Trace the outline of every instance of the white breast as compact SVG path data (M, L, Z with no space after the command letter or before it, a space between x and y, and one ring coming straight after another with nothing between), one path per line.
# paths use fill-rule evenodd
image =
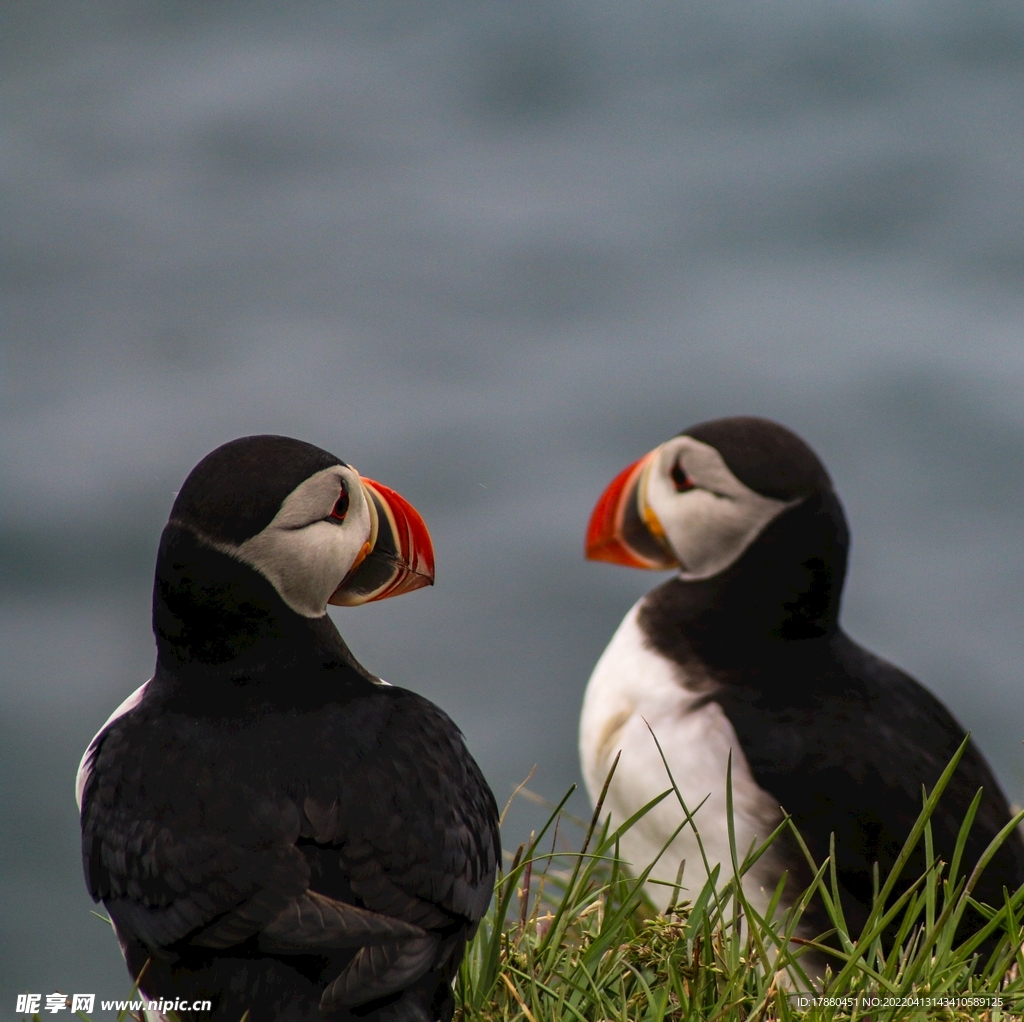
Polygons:
M133 710L141 701L149 681L147 681L126 698L113 712L93 738L82 756L76 777L76 802L81 812L83 795L93 768L94 759L99 740L109 726L116 720Z
M741 861L753 842L764 840L783 817L776 800L756 785L732 725L715 701L697 705L706 689L699 678L687 678L682 669L650 648L637 621L642 599L626 616L593 671L584 698L580 729L580 750L583 773L592 802L597 800L617 752L622 754L603 807L616 826L672 785L650 730L655 733L688 811L707 799L694 818L710 867L722 862L721 884L732 876L726 809L726 771L731 751L736 854ZM620 844L622 855L639 873L653 861L684 818L676 796L669 796L629 831ZM667 848L650 877L674 884L681 860L686 862L680 900L694 899L707 877L693 830L686 826ZM744 879L744 891L754 907L766 907L778 878L778 867L767 854ZM656 906L663 910L673 898L671 888L651 884L647 891Z

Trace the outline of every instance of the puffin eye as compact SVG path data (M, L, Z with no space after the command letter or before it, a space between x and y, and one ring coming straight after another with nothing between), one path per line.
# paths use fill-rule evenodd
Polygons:
M344 521L349 507L349 498L347 490L344 485L342 485L340 494L328 518L338 522Z
M673 466L670 474L677 492L681 493L695 488L695 485L688 475L682 465L680 460L677 459Z

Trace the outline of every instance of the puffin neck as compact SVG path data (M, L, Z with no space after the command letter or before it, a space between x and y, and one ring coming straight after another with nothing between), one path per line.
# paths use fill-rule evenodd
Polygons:
M207 683L220 679L240 688L302 687L295 671L329 671L338 675L330 684L369 682L371 676L358 664L329 617L305 618L291 610L264 576L240 561L208 545L185 526L173 522L164 529L159 548L153 594L153 627L158 651L157 666L183 679L196 677Z
M640 622L649 642L663 654L683 664L698 658L710 667L731 668L762 661L771 649L796 648L789 644L831 637L837 632L841 593L845 575L849 536L845 517L837 497L831 490L814 494L775 519L733 565L711 579L699 581L670 580L651 592L641 605Z

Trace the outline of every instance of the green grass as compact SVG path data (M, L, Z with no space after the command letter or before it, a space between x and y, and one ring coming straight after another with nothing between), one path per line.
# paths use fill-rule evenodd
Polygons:
M661 799L677 798L684 826L697 827L670 774L671 787L617 829L602 821L600 800L578 852L557 851L556 834L568 819L562 799L541 831L519 850L497 882L494 903L468 950L456 983L457 1022L647 1022L793 1020L1015 1019L1024 1017L1024 962L1021 955L1024 924L1024 889L1005 893L1001 906L983 907L970 897L980 871L1024 816L1012 819L976 863L963 863L963 850L981 795L970 806L949 864L934 857L929 820L966 746L966 741L931 792L923 794L923 809L890 875L878 884L874 906L860 933L849 933L838 893L834 856L815 864L789 819L760 846L743 853L732 838L732 862L710 867L707 881L697 893L674 889L674 903L664 915L654 913L643 889L652 866L633 878L617 854L621 835ZM740 879L784 830L794 834L813 871L814 882L796 898L783 897L783 879L762 916L744 898ZM795 937L804 911L814 895L822 901L833 928L816 941ZM928 869L909 886L897 887L911 853L923 844ZM970 905L988 921L979 932L957 939L957 926ZM883 946L882 934L896 931L890 950ZM731 814L731 779L726 800Z
M694 808L687 808L669 772L670 787L615 830L602 815L603 794L590 822L576 820L564 809L572 790L553 808L545 826L514 854L496 882L494 902L467 951L456 982L456 1022L757 1022L764 1020L984 1020L1024 1019L1024 889L1005 893L1000 906L980 906L970 895L981 870L1024 817L1022 812L1010 821L975 864L962 861L966 840L980 800L980 791L965 817L949 864L934 854L929 820L965 748L966 740L931 792L923 792L923 809L888 878L878 881L873 909L859 934L849 932L839 897L834 856L816 864L788 818L762 845L742 852L730 828L731 862L704 865L707 880L697 892L683 890L678 877L667 912L658 915L644 892L653 864L634 877L619 857L619 841L627 829L662 800L677 799L682 823L699 837ZM806 856L815 880L794 899L781 882L763 916L745 900L740 880L781 834L791 833ZM796 936L805 909L815 896L822 902L833 927L815 941ZM922 845L928 869L909 884L898 884L911 854ZM958 924L971 906L987 921L980 931L957 937ZM583 835L579 851L559 850L559 835L565 827L579 826ZM727 777L727 811L732 814L731 777Z

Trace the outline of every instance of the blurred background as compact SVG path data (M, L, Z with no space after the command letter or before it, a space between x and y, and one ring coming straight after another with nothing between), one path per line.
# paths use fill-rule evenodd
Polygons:
M536 763L531 788L555 800L578 778L575 723L588 672L626 609L661 577L582 561L583 528L597 495L625 464L692 422L738 412L773 416L805 436L832 470L855 536L843 620L854 637L919 677L971 728L1013 801L1024 801L1021 609L1024 602L1024 293L1024 11L1019 4L919 2L599 2L485 0L316 3L6 0L0 9L3 307L0 472L0 1011L13 1014L15 991L126 993L126 975L111 932L93 916L81 876L73 780L81 751L112 708L151 674L150 587L155 547L174 493L195 461L224 440L258 431L291 434L323 446L406 495L422 512L436 540L436 588L334 616L358 658L381 676L424 693L453 713L502 802ZM505 826L507 848L525 838L542 811L518 802Z

